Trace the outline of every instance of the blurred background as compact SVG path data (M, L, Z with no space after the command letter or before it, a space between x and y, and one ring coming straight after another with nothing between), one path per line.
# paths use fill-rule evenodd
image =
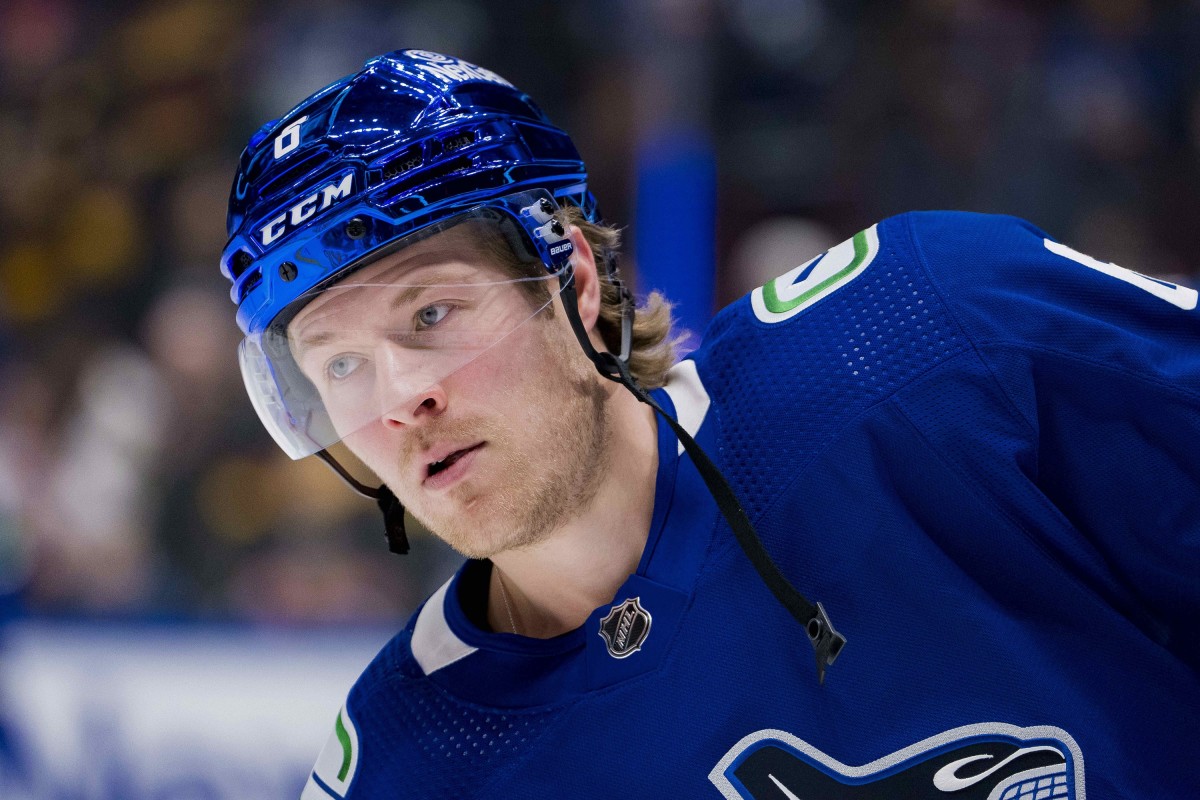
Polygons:
M257 127L377 53L408 46L447 52L493 69L527 91L576 139L608 220L627 228L626 269L640 293L658 287L679 300L684 323L698 331L713 310L887 215L921 207L1019 214L1078 251L1196 287L1200 271L1200 2L1128 0L695 0L288 2L1 0L0 5L0 675L0 798L296 798L350 683L373 653L456 565L455 555L425 536L405 559L387 555L377 509L348 491L315 459L292 463L271 443L246 399L234 356L239 337L218 258L225 241L225 203L239 151Z

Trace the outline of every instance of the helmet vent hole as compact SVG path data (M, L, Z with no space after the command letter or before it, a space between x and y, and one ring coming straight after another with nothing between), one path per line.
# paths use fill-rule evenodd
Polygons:
M473 143L476 139L476 135L475 131L464 131L441 140L442 148L445 153L449 153L463 148Z
M420 169L413 170L411 174L401 176L374 195L373 199L381 205L390 206L398 198L403 199L407 193L420 187L424 197L422 205L433 195L430 189L432 183L462 170L470 169L473 165L471 159L464 155L433 163Z
M423 161L421 150L419 146L414 146L407 149L404 153L385 164L382 173L384 180L391 180L422 165Z
M235 280L244 273L249 266L253 263L253 258L250 253L245 250L238 250L231 260L232 275Z
M238 303L241 304L249 293L260 285L262 279L261 272L258 268L254 268L250 273L238 291Z

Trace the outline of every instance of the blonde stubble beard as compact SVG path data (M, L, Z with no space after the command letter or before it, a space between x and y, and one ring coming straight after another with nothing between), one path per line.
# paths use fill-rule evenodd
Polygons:
M576 344L548 334L542 337L543 354L531 357L547 358L561 366L561 373L544 372L531 390L524 421L542 442L537 450L515 446L513 429L489 418L460 419L424 429L406 444L403 462L433 441L487 440L489 481L480 492L469 478L450 490L468 514L438 516L426 512L417 501L407 509L423 525L466 558L490 558L503 551L529 549L551 538L554 532L587 509L595 499L611 461L611 426L608 388Z

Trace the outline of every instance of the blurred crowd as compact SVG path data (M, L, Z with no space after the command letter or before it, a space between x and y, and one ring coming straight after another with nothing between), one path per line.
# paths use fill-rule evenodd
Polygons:
M717 167L715 207L717 300L727 302L884 216L913 208L956 208L1021 215L1077 249L1137 270L1196 285L1200 266L1200 3L1099 0L1024 2L997 0L616 0L539 2L467 0L229 3L215 0L103 3L87 0L0 1L0 459L0 591L11 613L329 622L398 620L450 572L456 557L426 535L404 560L386 555L377 508L352 494L315 459L292 463L271 443L246 399L235 360L239 334L217 260L225 240L225 204L238 152L257 127L373 55L403 46L442 50L490 67L531 93L576 138L607 216L638 240L636 191L641 145L663 125L686 124L711 148Z

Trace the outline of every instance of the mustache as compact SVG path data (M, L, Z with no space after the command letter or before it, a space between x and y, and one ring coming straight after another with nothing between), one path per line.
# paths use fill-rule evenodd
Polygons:
M451 441L461 442L486 440L495 441L503 437L505 430L495 421L480 417L470 417L453 420L439 420L431 424L414 429L403 443L400 455L402 463L411 463L423 451L440 442Z

